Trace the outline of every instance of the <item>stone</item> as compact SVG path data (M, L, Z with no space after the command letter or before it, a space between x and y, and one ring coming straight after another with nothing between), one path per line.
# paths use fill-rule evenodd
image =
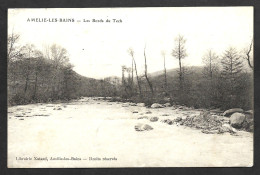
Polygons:
M255 117L251 114L245 113L246 119L249 120L253 120L253 117Z
M169 103L165 103L164 106L166 107L170 107L172 105Z
M146 124L139 124L135 125L135 130L138 131L148 131L153 129L150 125Z
M182 115L182 120L186 120L187 116L185 114L183 117Z
M209 134L218 134L220 132L217 130L202 130L202 133Z
M170 125L172 125L174 122L173 121L169 119L164 119L166 120L162 120L161 122L166 123Z
M134 111L131 113L138 113L138 111Z
M234 108L232 109L226 110L223 114L224 116L229 117L230 116L234 113L238 112L239 113L243 113L244 112L243 109L239 108Z
M181 117L177 117L174 121L175 122L179 122L183 119Z
M253 115L253 110L249 110L244 112L245 114L249 114Z
M245 130L249 132L253 132L254 128L254 120L253 119L247 118L247 115L245 121L243 124L243 128L245 128ZM246 124L247 125L244 124L245 122Z
M202 117L204 118L208 117L210 114L210 112L208 111L204 111L200 112L200 115L204 116Z
M210 110L211 113L216 114L222 113L222 111L218 108L219 109L214 109Z
M253 132L254 130L254 126L252 125L251 124L247 130L249 132Z
M232 127L237 128L241 128L243 123L245 120L245 115L241 113L235 112L237 113L233 113L230 118L230 122Z
M122 107L129 107L129 104L128 103L124 103L123 102Z
M150 111L148 111L144 114L151 114L153 112Z
M228 132L232 131L232 127L228 124L223 124L220 128L220 130L224 132Z
M139 119L148 119L148 117L146 116L142 116L142 117L137 118Z
M232 128L232 132L235 133L238 131L234 128Z
M155 103L151 105L151 108L163 108L163 106L161 104Z
M130 103L130 106L136 106L138 105L134 103Z
M157 117L151 117L150 120L151 122L155 122L158 121L159 118Z
M145 103L137 103L137 106L140 107L145 107Z

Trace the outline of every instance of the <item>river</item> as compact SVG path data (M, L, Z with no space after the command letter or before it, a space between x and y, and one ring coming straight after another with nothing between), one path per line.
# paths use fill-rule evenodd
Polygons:
M181 116L199 114L200 110L185 110L175 109L168 107L157 109L152 109L144 107L124 105L120 102L110 102L96 98L84 98L79 100L75 100L68 103L53 103L33 104L8 107L8 168L28 168L47 167L51 168L60 167L74 168L87 167L210 167L253 166L253 134L248 132L238 131L237 135L230 135L229 133L219 134L204 134L199 130L183 126L172 125L168 125L159 121L155 122L151 122L146 119L137 119L142 116L151 117L157 116L159 119L174 118ZM139 123L149 124L154 130L139 132L135 131L135 125ZM147 111L152 112L147 115Z

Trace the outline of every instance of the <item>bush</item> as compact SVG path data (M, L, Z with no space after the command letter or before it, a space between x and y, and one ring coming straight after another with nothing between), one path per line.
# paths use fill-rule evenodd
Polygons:
M23 94L15 94L14 96L9 99L9 103L11 106L14 105L21 105L28 104L29 103L29 99L31 99L27 97Z

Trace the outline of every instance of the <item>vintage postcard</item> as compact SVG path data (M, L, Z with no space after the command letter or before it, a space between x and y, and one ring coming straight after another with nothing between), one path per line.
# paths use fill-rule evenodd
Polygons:
M8 53L7 57L8 71L8 168L84 168L93 167L97 168L108 167L250 167L254 165L253 158L254 111L253 106L253 68L254 37L253 32L253 7L175 7L153 8L80 8L76 9L42 8L37 9L24 8L8 9Z

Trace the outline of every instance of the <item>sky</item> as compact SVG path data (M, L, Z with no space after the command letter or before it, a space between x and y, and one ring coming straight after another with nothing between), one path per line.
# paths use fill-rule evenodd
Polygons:
M210 48L221 57L224 51L230 47L234 47L241 50L249 46L253 36L253 7L165 7L161 8L112 8L46 9L8 9L8 33L17 33L21 35L20 39L20 43L25 44L33 44L40 50L46 45L57 44L67 49L70 58L70 62L74 65L74 70L81 75L98 79L110 76L121 76L121 65L131 66L131 57L127 51L130 47L134 50L138 73L141 74L144 72L144 57L143 52L146 44L146 53L148 68L148 72L155 72L163 69L163 58L161 54L162 49L166 52L166 68L170 69L178 67L178 61L171 54L175 44L175 38L179 35L183 35L186 40L185 47L187 51L187 56L184 60L184 64L188 66L199 66L203 65L202 58ZM51 21L57 19L57 22L31 22L32 18L47 19ZM60 18L66 21L66 19L74 19L74 22L59 22ZM104 22L92 22L94 19L98 20L102 19ZM120 22L113 22L113 18L119 21ZM89 19L90 22L83 22ZM111 22L106 22L107 18Z

